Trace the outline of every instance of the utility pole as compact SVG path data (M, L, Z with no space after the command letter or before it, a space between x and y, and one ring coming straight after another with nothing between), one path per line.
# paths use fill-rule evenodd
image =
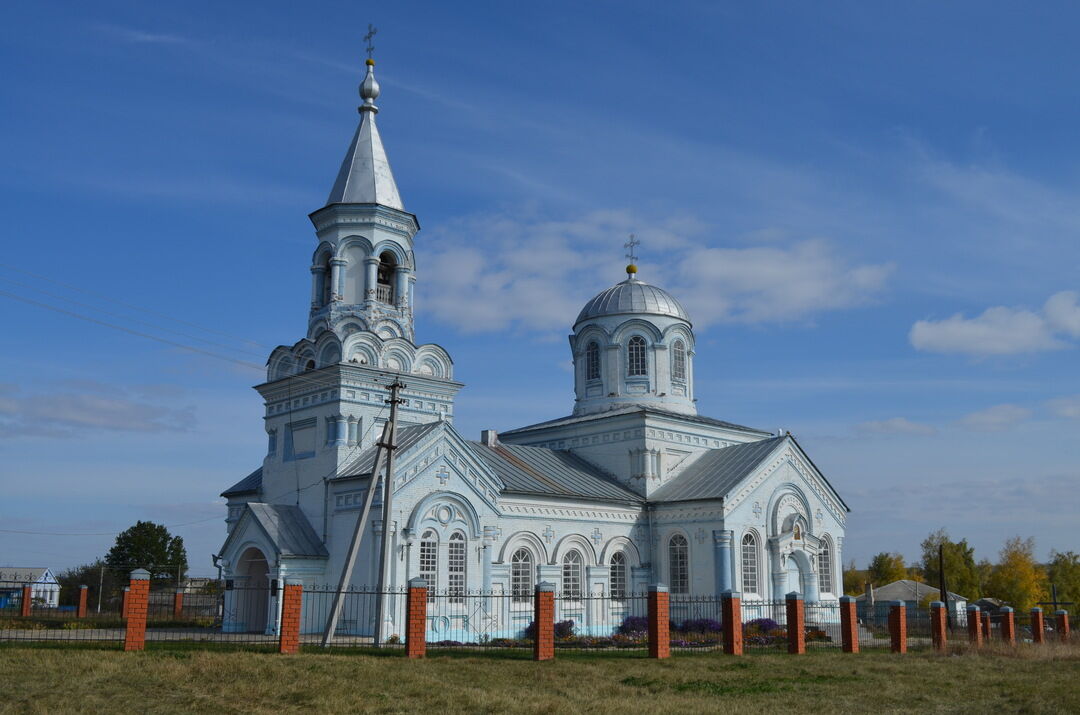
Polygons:
M947 627L951 633L953 626L952 613L949 604L949 593L947 589L947 585L944 562L944 543L939 544L939 576L940 596L942 601L945 605Z
M392 568L391 540L393 477L393 459L396 442L397 409L401 401L398 396L400 390L406 387L396 377L389 387L390 399L386 401L390 406L389 428L389 440L380 445L386 453L386 473L384 479L384 492L382 508L383 524L379 563L379 576L377 589L376 632L375 644L379 645L386 640L385 628L386 608L389 598L386 593L392 588L391 580Z
M100 614L101 612L103 585L105 565L100 566L99 579L99 588L97 602L97 613Z

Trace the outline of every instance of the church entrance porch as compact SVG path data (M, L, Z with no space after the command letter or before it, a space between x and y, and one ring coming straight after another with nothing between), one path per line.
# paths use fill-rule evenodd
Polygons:
M244 551L237 563L231 588L226 591L225 606L224 629L231 632L272 633L276 631L275 624L270 621L270 617L273 612L270 601L273 597L269 575L269 564L264 554L257 548L251 547Z

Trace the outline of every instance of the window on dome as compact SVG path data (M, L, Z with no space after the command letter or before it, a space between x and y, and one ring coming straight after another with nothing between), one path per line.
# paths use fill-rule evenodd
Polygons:
M669 567L670 589L672 593L684 594L689 592L688 562L688 542L682 534L675 534L669 541Z
M512 600L517 603L525 603L530 601L533 595L534 585L533 581L534 577L533 560L532 554L527 549L521 548L514 552L511 558L511 586Z
M672 375L674 379L682 380L686 380L686 350L683 342L681 340L674 342L672 353Z
M594 340L587 345L585 358L586 376L587 380L600 379L600 361L599 346Z
M582 595L582 558L580 552L576 551L570 551L564 556L563 563L563 597L570 600L580 600Z
M625 554L619 550L613 554L610 560L610 587L611 599L619 601L625 600L628 588L627 575L627 564Z
M758 554L755 534L749 533L743 537L741 546L742 590L746 593L760 593L758 579Z
M646 343L643 337L637 336L632 336L629 341L627 347L628 368L627 372L628 376L643 376L647 375L646 349Z

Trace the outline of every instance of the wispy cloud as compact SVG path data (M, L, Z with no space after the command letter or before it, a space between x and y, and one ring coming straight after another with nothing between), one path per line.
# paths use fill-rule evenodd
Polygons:
M125 43L144 44L183 45L192 43L190 39L179 35L146 31L141 29L110 24L99 23L93 26L98 31Z
M1001 404L970 413L961 418L960 424L972 430L990 432L1005 431L1030 418L1033 412L1028 408L1013 404Z
M915 422L903 417L896 417L878 421L868 421L856 425L856 430L862 433L877 434L890 434L907 435L928 436L936 434L937 430L931 425Z
M991 307L976 317L968 318L959 313L942 320L920 320L913 325L909 333L910 342L918 350L930 352L966 354L975 356L1006 355L1037 352L1065 348L1070 344L1065 338L1080 338L1080 307L1076 291L1062 291L1050 297L1040 311L1000 306Z
M1059 417L1070 419L1080 419L1080 395L1074 395L1050 400L1045 404L1051 413Z

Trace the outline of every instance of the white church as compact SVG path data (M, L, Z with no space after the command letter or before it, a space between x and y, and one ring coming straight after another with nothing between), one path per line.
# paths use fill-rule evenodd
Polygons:
M388 416L388 385L396 376L403 382L389 515L376 499L351 580L355 588L375 585L381 532L388 527L392 555L388 588L400 588L417 575L444 593L486 592L525 597L542 581L552 582L566 604L590 594L613 604L660 582L677 595L716 596L727 588L743 593L744 603L779 599L796 590L810 602L835 602L843 590L840 577L847 506L793 437L699 415L694 385L695 339L690 316L674 295L639 279L633 264L622 281L609 286L597 275L597 293L569 323L576 398L569 415L468 440L452 426L459 384L447 349L417 341L413 324L417 281L424 276L413 243L420 224L403 205L376 122L379 87L368 59L358 126L325 205L309 215L315 229L310 315L306 335L293 345L275 348L268 360L266 382L256 387L265 402L266 455L258 469L223 492L228 504L228 536L220 552L220 566L234 590L227 593L226 630L275 632L283 580L300 579L307 588L337 584L375 461L376 445ZM315 633L325 625L309 612L303 630ZM532 614L523 612L514 627L524 628Z

